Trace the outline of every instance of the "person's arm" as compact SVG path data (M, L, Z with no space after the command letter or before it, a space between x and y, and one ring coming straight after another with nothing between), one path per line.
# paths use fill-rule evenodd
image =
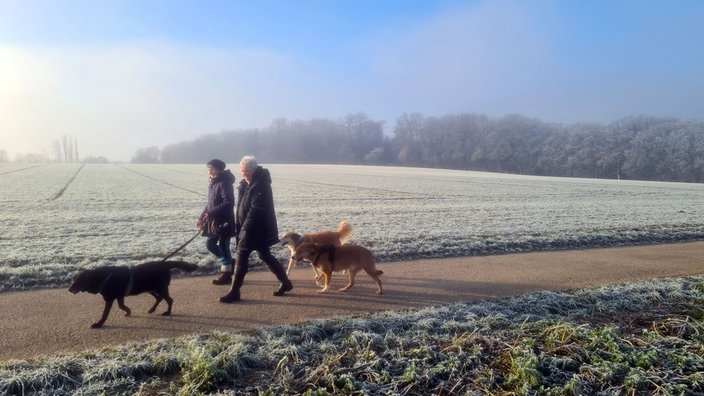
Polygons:
M245 218L239 230L238 246L245 249L250 247L252 242L248 239L252 237L252 230L258 222L265 220L263 215L266 208L266 198L263 191L257 188L255 188L250 190L249 196L250 202L249 209Z

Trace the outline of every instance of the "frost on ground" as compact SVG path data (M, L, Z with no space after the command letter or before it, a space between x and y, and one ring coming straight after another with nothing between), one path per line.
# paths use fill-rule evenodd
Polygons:
M216 333L116 347L74 354L0 363L0 393L34 395L114 394L243 395L302 394L306 395L393 394L448 394L595 395L630 394L692 395L704 393L704 276L668 279L565 292L543 292L476 303L463 303L397 312L384 312L358 317L313 320L296 326L279 326L244 332Z
M704 240L704 184L695 184L538 177L463 171L396 167L265 164L272 172L276 208L280 231L310 232L336 228L340 220L347 220L355 227L351 242L370 247L379 262L425 258L513 253L517 252ZM205 165L67 164L40 165L6 164L0 170L0 223L4 229L0 239L0 291L67 285L72 274L79 268L103 265L129 265L165 257L196 234L195 220L205 204L208 180ZM201 265L200 273L218 271L200 237L175 256ZM283 261L287 259L288 249L273 249Z

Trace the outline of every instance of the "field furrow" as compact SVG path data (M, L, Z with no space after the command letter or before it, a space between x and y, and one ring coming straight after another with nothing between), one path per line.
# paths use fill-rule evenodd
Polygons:
M387 167L306 165L266 165L271 170L279 231L310 232L334 228L344 219L354 226L351 242L370 247L379 261L581 248L699 240L704 238L704 185L694 184L536 177L451 170ZM59 164L43 166L5 167L7 172L0 174L0 227L0 277L2 291L64 284L78 268L109 264L128 265L144 260L163 258L195 234L195 221L206 203L208 180L205 165L80 164ZM179 252L179 257L216 270L200 237ZM288 250L275 248L274 253L287 260ZM232 168L239 182L239 170Z

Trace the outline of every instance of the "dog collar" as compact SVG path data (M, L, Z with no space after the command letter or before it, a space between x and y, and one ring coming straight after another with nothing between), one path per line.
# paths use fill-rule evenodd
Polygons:
M129 271L129 278L128 282L127 287L124 294L126 296L130 295L133 285L133 267L131 266L128 267Z

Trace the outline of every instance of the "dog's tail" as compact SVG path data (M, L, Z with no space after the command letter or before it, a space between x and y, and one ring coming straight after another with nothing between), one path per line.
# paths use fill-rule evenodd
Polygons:
M186 271L190 272L195 270L199 267L195 264L194 264L182 261L167 261L163 262L169 267L169 269L173 268L177 268Z
M351 235L353 230L351 225L346 221L341 221L338 228L337 232L339 233L339 239L341 244L343 244L349 239Z

